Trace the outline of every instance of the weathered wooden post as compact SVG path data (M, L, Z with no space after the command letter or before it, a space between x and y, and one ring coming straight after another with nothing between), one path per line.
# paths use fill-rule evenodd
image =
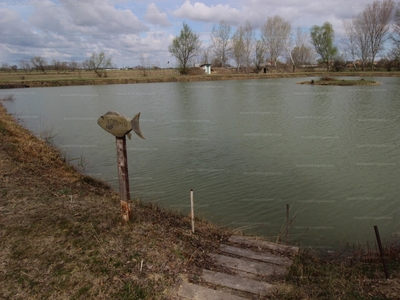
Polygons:
M389 279L389 273L386 264L384 252L381 241L379 233L378 226L375 225L374 228L375 233L378 244L379 252L380 250L380 255L383 266L384 271L386 279Z
M116 112L108 112L99 118L98 121L99 126L116 137L117 160L118 172L119 186L121 201L121 209L122 219L125 221L129 221L132 213L131 208L129 203L130 199L129 179L127 158L126 141L126 134L130 140L131 138L130 131L134 131L138 136L144 139L140 129L139 122L140 113L138 113L132 120Z
M195 231L194 222L194 202L193 189L190 190L191 206L191 217L192 229L192 233L196 232Z

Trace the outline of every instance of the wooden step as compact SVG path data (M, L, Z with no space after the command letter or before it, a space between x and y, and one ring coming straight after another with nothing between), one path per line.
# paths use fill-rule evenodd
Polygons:
M224 292L208 288L194 284L183 281L180 286L178 291L178 295L181 299L202 300L248 300L248 299L234 295Z
M222 255L216 254L210 254L210 258L211 257L219 264L225 267L259 275L268 276L274 275L281 276L286 274L286 269L282 266L270 264L262 262L259 262L252 260L244 258L240 259Z
M232 236L229 238L229 242L231 242L250 246L254 246L273 251L290 255L294 255L298 253L299 249L298 247L279 244L257 239L251 237L237 236Z
M222 273L212 271L203 269L203 274L201 278L206 282L222 286L228 287L234 289L252 293L258 295L266 295L271 288L273 288L273 285L268 283L249 279Z
M257 252L247 249L240 248L221 244L220 246L220 250L226 253L232 254L243 257L251 259L253 259L265 262L284 266L290 266L292 262L289 258L282 256L277 255L270 253L265 253Z

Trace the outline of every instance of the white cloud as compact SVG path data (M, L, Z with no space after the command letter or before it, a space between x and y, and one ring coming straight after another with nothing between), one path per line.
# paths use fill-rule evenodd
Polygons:
M227 3L226 5L220 4L208 6L200 2L195 2L193 6L190 1L186 1L182 6L173 12L173 16L180 18L189 19L197 21L202 21L216 23L223 20L228 22L234 25L238 24L243 16L241 12L235 8L231 8Z
M170 21L169 21L166 13L165 12L161 12L154 3L150 3L147 10L146 14L144 18L149 22L154 25L159 25L165 27L171 26L172 25Z

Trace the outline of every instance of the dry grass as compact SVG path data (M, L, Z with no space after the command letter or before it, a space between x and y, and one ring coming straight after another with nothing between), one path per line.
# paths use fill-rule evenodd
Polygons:
M329 253L319 253L311 249L303 249L295 259L294 263L291 267L287 280L293 287L279 294L280 299L362 299L400 299L400 245L388 245L385 250L385 257L389 269L390 279L386 280L379 254L376 250L361 246L341 249L337 251Z

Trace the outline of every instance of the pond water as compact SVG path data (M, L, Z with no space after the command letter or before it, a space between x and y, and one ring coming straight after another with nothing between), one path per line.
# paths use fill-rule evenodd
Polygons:
M298 85L297 82L316 78L305 78L207 82L188 82L40 88L7 90L0 90L0 98L13 93L15 101L3 102L9 112L34 133L43 137L49 136L71 163L83 168L84 173L108 182L118 191L115 138L97 125L97 118L109 111L115 111L130 117L141 111L140 124L145 141L133 134L132 140L127 140L131 197L156 202L165 207L188 214L190 210L189 190L194 189L195 209L197 214L219 224L240 229L246 234L255 234L269 237L278 235L285 221L287 203L291 206L290 216L296 216L290 229L290 240L301 245L327 249L334 248L344 243L365 243L375 241L373 226L377 225L384 240L399 239L400 195L399 168L400 102L400 78L371 78L383 83L379 86L349 87Z

